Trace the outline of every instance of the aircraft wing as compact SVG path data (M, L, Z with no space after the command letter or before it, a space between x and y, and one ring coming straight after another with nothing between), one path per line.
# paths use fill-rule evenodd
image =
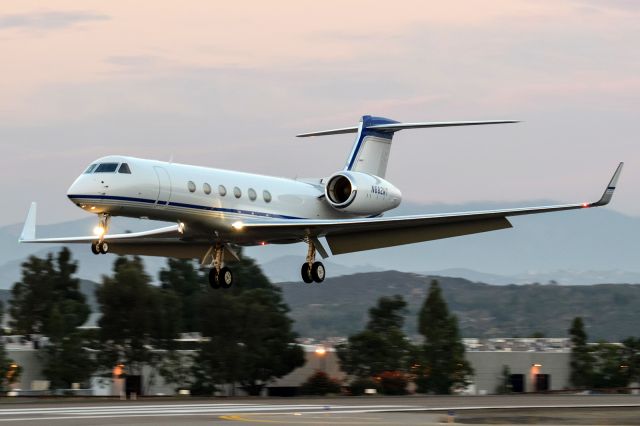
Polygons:
M337 220L288 220L261 223L251 222L236 225L236 242L245 243L262 241L275 243L312 238L325 237L333 255L340 254L466 235L513 227L507 217L604 206L610 202L624 163L620 163L601 198L596 202L495 210L440 214Z
M93 242L99 238L96 236L63 237L47 238L36 238L36 214L37 204L33 202L28 213L23 230L18 241L22 243L68 244ZM120 234L108 234L104 236L104 240L110 242L116 242L133 241L140 242L146 240L162 238L176 238L182 236L182 227L177 224L171 226L145 231Z

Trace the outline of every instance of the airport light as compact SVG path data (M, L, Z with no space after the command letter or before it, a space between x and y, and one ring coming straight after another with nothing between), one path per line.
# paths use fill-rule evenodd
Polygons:
M535 363L531 365L533 366L531 367L537 368L542 367L542 364L536 363Z
M318 358L320 366L320 371L326 372L326 360L327 350L324 346L320 345L321 346L317 346L314 352Z

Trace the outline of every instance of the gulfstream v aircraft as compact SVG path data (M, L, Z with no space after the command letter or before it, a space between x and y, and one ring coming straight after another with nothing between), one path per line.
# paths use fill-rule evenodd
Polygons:
M213 288L229 288L233 282L233 273L224 263L238 258L232 247L304 242L309 246L300 272L305 283L322 282L326 274L323 264L316 260L316 252L324 258L333 255L394 246L510 228L509 217L513 216L603 206L611 200L623 163L619 165L601 198L596 202L499 210L392 217L382 217L383 213L399 206L402 192L385 179L393 134L400 130L406 129L512 123L516 121L486 121L403 123L380 117L364 116L358 126L297 135L303 137L349 133L357 133L354 145L343 169L324 178L304 180L274 177L115 155L101 158L91 163L69 188L67 197L80 208L97 215L98 223L93 236L62 238L36 238L36 203L32 203L19 241L25 243L86 243L95 254L111 252L123 255L128 254L200 259L201 266L210 267L209 282ZM149 231L109 235L110 218L120 216L174 222L174 225Z

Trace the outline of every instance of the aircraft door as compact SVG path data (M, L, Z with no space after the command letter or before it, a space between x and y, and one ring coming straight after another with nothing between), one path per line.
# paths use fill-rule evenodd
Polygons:
M156 208L165 208L168 206L171 196L171 182L170 177L166 169L159 167L154 167L154 171L157 177L158 181L158 193L155 205Z

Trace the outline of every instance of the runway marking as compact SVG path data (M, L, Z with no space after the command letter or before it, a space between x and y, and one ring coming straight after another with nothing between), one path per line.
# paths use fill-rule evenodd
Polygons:
M277 421L269 419L253 419L249 417L259 415L264 416L325 415L333 417L333 415L393 412L436 412L453 410L458 411L481 410L499 410L553 408L609 408L640 407L640 403L614 404L591 404L585 399L584 404L522 405L499 406L495 405L481 406L429 407L411 405L319 405L302 404L298 405L290 404L208 404L156 405L129 406L125 405L111 406L91 406L87 407L77 406L48 408L0 409L0 422L37 421L116 418L198 416L236 416L228 420L263 422L268 423L284 423L281 420ZM300 423L303 419L299 417L295 423ZM354 422L351 424L364 424ZM38 416L40 414L48 416Z
M261 423L293 424L327 424L327 419L326 417L316 420L284 420L280 419L276 420L272 420L255 418L251 418L248 416L256 416L260 414L254 414L252 415L247 415L243 416L235 415L220 416L219 418L223 420L238 421L244 422ZM326 413L327 416L331 416L331 420L338 420L342 418L349 419L349 421L344 422L342 421L337 424L343 425L348 424L352 425L371 424L372 421L380 421L380 418L359 418L337 417L330 413ZM353 421L358 419L364 421Z
M291 409L305 413L326 414L340 413L362 407L361 405L329 405L249 404L183 404L166 406L158 405L132 406L111 406L105 407L95 406L85 407L79 406L48 408L0 409L0 422L31 421L41 421L75 419L123 418L177 416L207 416L223 414L240 413L268 415L281 415L294 414ZM413 406L395 405L378 405L373 407L380 409L391 410L405 409ZM22 415L31 415L28 417L18 417ZM49 416L34 416L39 414L47 415Z

